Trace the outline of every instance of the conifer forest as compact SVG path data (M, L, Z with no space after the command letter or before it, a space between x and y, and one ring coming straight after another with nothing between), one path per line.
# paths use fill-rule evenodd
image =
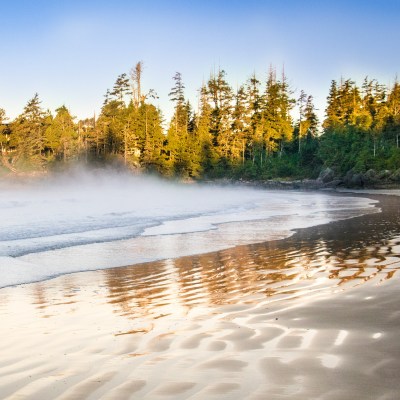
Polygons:
M220 68L200 87L197 105L191 104L186 98L184 77L178 71L171 81L170 101L174 103L174 114L168 122L164 119L162 111L154 105L157 101L157 93L142 87L143 62L138 62L130 71L117 77L114 86L106 92L100 115L78 121L66 106L62 105L53 113L42 108L40 96L36 94L26 104L21 114L13 120L7 119L7 111L0 108L0 142L2 154L0 173L56 170L77 162L98 165L116 162L136 170L185 179L211 179L225 177L235 179L316 178L323 167L330 167L339 175L351 170L362 173L371 170L398 170L400 166L400 85L396 80L390 88L373 79L365 78L361 86L349 79L327 82L327 99L324 120L319 122L313 102L313 96L302 91L295 96L284 73L271 68L264 81L254 74L235 90L229 85L226 72Z

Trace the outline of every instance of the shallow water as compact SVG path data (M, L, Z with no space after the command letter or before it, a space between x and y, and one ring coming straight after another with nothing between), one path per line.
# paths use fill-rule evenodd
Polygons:
M398 341L400 326L398 279L400 264L400 225L399 198L387 196L383 212L301 230L287 239L238 247L213 253L99 271L68 275L44 282L0 290L0 352L0 394L5 398L116 399L297 399L397 399L400 388L400 348Z
M176 185L151 179L128 176L104 175L97 177L90 175L65 178L30 185L4 188L0 193L0 287L43 280L56 276L73 272L106 268L202 253L290 236L293 229L306 227L376 211L372 200L358 197L333 196L325 193L279 192L236 187L216 187L193 185Z

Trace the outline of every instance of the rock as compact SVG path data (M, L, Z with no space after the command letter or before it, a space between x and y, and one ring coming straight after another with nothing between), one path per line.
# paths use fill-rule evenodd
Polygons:
M359 173L355 173L353 170L349 170L346 174L343 180L345 186L348 187L354 187L352 188L360 187L364 186L363 175Z
M323 185L325 186L322 187L327 188L336 188L341 185L343 185L343 180L339 179L333 179L333 180Z
M354 173L351 178L349 183L351 187L360 187L364 186L363 178L362 174L358 173Z
M391 173L391 171L389 170L382 170L384 171L380 171L377 175L377 180L386 180L390 177Z
M397 169L397 170L393 172L393 174L388 178L392 181L396 182L400 182L400 169Z
M354 171L352 170L348 170L343 179L344 185L346 186L350 186L352 177L353 177Z
M317 180L320 181L322 181L322 183L327 183L333 180L335 175L334 171L330 168L328 167L326 168L321 170Z
M364 180L369 182L373 182L376 181L377 177L377 174L375 170L373 169L369 169L368 171L363 174Z

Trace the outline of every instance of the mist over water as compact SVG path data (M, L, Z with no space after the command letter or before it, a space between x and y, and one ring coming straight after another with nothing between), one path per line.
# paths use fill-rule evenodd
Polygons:
M281 192L239 187L225 187L175 184L147 177L139 177L126 174L103 171L99 173L81 172L25 185L10 185L3 187L0 193L0 287L42 280L62 274L93 269L100 269L212 251L289 236L292 229L306 227L376 211L372 200L358 197L333 196L325 193Z

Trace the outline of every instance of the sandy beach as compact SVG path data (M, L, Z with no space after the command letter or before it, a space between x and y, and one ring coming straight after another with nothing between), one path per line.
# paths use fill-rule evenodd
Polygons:
M243 246L211 253L117 268L71 274L42 282L0 289L0 399L6 399L268 399L374 399L387 400L400 398L400 346L398 340L400 332L399 288L400 248L400 198L393 196L373 195L380 203L381 212L300 230L288 239Z

